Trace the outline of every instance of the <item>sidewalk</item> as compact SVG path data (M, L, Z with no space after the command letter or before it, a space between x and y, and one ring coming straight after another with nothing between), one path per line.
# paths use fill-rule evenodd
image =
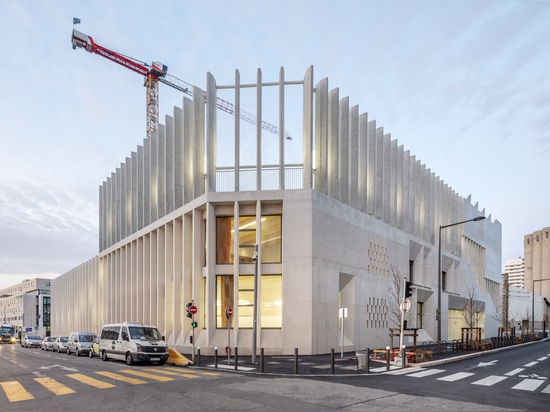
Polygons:
M218 356L217 363L217 370L230 371L241 373L254 373L272 375L300 375L304 376L329 375L366 375L367 371L359 369L356 352L345 352L342 357L340 353L334 355L333 367L330 354L322 355L299 355L297 361L293 355L264 356L262 369L261 356L256 356L256 363L252 364L251 355L239 355L236 369L234 356L228 360L227 356ZM216 368L216 361L214 357L201 355L200 359L196 353L194 365L188 367L193 368L205 368L211 370ZM371 358L369 364L369 374L388 372L386 362L381 360L375 360ZM402 368L391 363L390 370L400 369ZM190 360L192 355L186 355ZM423 364L415 364L419 366Z
M256 363L252 364L250 355L239 355L238 359L237 368L235 368L235 360L233 356L228 360L227 355L217 357L217 366L215 356L195 355L195 362L189 368L197 368L242 373L247 373L284 376L306 376L333 375L337 376L350 375L374 375L382 373L390 373L403 367L390 363L389 372L385 361L370 359L368 373L364 370L359 370L356 352L344 352L342 357L340 352L334 354L334 366L332 366L330 354L320 355L298 355L297 362L293 355L264 356L262 369L262 360L260 356L256 356ZM485 355L492 353L518 348L524 345L535 344L549 340L544 338L543 340L514 345L500 348L482 351L471 351L453 352L435 356L432 361L420 363L409 363L408 367L414 368L429 367ZM186 354L187 359L192 359L191 354Z

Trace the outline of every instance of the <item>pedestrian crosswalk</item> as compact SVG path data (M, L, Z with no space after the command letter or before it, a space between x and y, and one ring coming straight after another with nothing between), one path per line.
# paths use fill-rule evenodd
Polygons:
M539 392L545 394L550 394L550 376L540 376L534 373L528 374L530 368L550 358L550 354L527 363L520 367L514 368L501 374L486 374L487 370L485 369L479 372L466 371L456 372L450 372L439 367L429 368L411 368L397 369L390 372L393 375L402 375L408 378L414 378L418 379L427 378L432 378L436 381L447 382L457 382L462 381L474 385L484 387L489 387L509 381L510 389L515 390L534 392ZM498 361L491 363L484 364L481 366L493 365Z
M133 385L142 385L155 382L167 382L179 379L194 379L201 378L210 379L221 376L219 373L214 372L183 369L171 369L165 368L153 369L141 369L133 368L120 370L116 372L108 371L97 371L89 374L77 373L69 373L54 377L41 374L25 384L17 380L5 381L0 381L0 405L6 398L9 403L35 399L35 394L39 392L38 387L44 388L56 396L68 395L77 393L77 383L98 389L107 389L116 388L118 383Z

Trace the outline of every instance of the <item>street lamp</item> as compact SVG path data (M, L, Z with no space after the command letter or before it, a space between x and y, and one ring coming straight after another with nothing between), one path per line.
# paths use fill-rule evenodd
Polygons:
M547 278L543 279L533 279L532 282L532 332L534 335L534 316L535 318L534 311L534 296L535 292L534 287L535 282L539 282L543 281L550 280L550 278Z
M449 224L445 225L439 225L439 229L438 262L438 303L436 316L437 324L437 342L441 343L441 306L442 284L442 280L441 263L442 259L441 248L441 233L443 229L454 226L463 224L469 222L475 222L483 220L487 217L483 216L479 216L477 217L463 221Z

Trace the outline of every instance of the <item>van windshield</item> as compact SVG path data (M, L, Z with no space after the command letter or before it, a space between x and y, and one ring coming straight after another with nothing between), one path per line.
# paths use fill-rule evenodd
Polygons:
M129 327L131 339L150 340L161 340L161 336L156 328L146 327Z

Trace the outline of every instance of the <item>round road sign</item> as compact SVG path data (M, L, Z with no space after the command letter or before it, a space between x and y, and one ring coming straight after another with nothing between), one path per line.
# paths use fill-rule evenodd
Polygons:
M195 315L196 314L198 310L196 306L192 305L193 306L190 306L188 310L191 315Z
M232 308L228 306L227 308L226 306L226 317L229 318L231 317L233 313Z

